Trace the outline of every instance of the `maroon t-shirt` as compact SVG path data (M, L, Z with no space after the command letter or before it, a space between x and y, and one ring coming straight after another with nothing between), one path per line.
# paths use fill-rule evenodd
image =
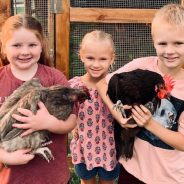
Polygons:
M51 133L50 136L52 143L48 146L51 150L55 159L50 161L49 163L41 157L36 155L34 159L27 164L23 165L11 166L8 168L0 167L0 184L64 184L68 183L70 175L67 164L67 156L66 135L56 134ZM0 68L0 104L2 104L7 97L24 82L14 77L10 69L9 64L7 66ZM38 64L38 70L34 77L39 78L43 86L47 87L52 85L59 84L66 86L68 86L67 80L63 73L58 70L57 69L42 65Z

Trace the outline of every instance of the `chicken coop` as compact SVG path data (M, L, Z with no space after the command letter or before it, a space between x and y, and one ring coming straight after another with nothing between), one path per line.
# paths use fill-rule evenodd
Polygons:
M45 35L48 39L48 43L50 48L50 54L54 59L55 63L55 67L64 72L67 77L71 78L75 76L84 74L84 68L78 57L78 53L80 42L84 34L95 29L99 29L111 34L115 42L116 56L114 70L127 63L134 58L148 56L156 54L152 43L150 31L150 24L153 16L158 9L163 6L170 3L175 3L184 5L184 0L0 0L0 26L8 16L21 13L30 15L35 17L40 21L43 26Z
M116 53L116 60L113 68L116 69L130 61L134 58L155 55L155 51L153 47L150 31L150 24L153 16L157 9L167 4L171 3L184 4L184 0L89 0L23 0L0 0L0 11L1 15L0 20L0 25L8 16L21 13L31 15L37 18L42 23L46 37L47 37L50 48L50 54L54 59L56 68L64 72L67 77L71 78L77 75L81 75L85 72L83 66L78 57L79 44L84 34L92 30L97 29L104 30L112 35L115 43Z

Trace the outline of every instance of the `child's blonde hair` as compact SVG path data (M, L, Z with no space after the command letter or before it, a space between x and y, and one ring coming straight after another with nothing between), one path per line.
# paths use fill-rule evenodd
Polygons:
M19 15L12 16L7 19L4 23L1 30L2 31L1 34L0 42L1 52L1 65L5 65L9 63L7 59L5 54L3 52L3 48L5 45L8 39L10 39L13 31L17 30L23 27L24 28L29 30L33 32L39 40L41 42L42 48L42 52L40 58L38 62L45 65L51 66L53 65L49 54L49 50L47 45L48 45L45 37L44 36L43 30L41 25L39 21L33 17L24 15L17 14Z
M91 39L93 39L99 41L103 41L108 40L110 43L112 47L112 52L114 55L115 51L115 48L113 39L111 35L112 34L109 34L103 31L99 30L96 30L92 31L88 33L86 33L81 42L80 47L80 51L84 48L86 40Z
M180 26L184 26L184 7L182 5L178 4L169 4L164 6L156 12L154 18L153 16L152 25L152 31L153 29L153 28L156 24L159 24L159 21L165 21L165 22L170 24L173 25ZM156 25L158 26L160 25ZM153 35L153 32L152 33Z

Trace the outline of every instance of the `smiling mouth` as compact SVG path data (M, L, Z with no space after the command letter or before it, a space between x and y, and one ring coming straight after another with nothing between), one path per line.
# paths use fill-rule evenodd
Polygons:
M169 62L173 62L178 58L174 57L176 58L171 58L165 57L165 59Z
M17 59L23 62L26 62L32 59L33 58L27 58L21 59L19 58Z
M93 70L91 71L97 72L101 71L99 70Z
M95 74L100 74L100 70L92 70L92 73Z
M102 71L99 69L100 70L93 69L91 69L92 71L97 72Z

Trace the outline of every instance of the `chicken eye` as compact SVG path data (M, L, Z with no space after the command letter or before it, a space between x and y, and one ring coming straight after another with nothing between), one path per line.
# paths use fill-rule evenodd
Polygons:
M159 88L161 90L165 89L164 85L160 85Z

